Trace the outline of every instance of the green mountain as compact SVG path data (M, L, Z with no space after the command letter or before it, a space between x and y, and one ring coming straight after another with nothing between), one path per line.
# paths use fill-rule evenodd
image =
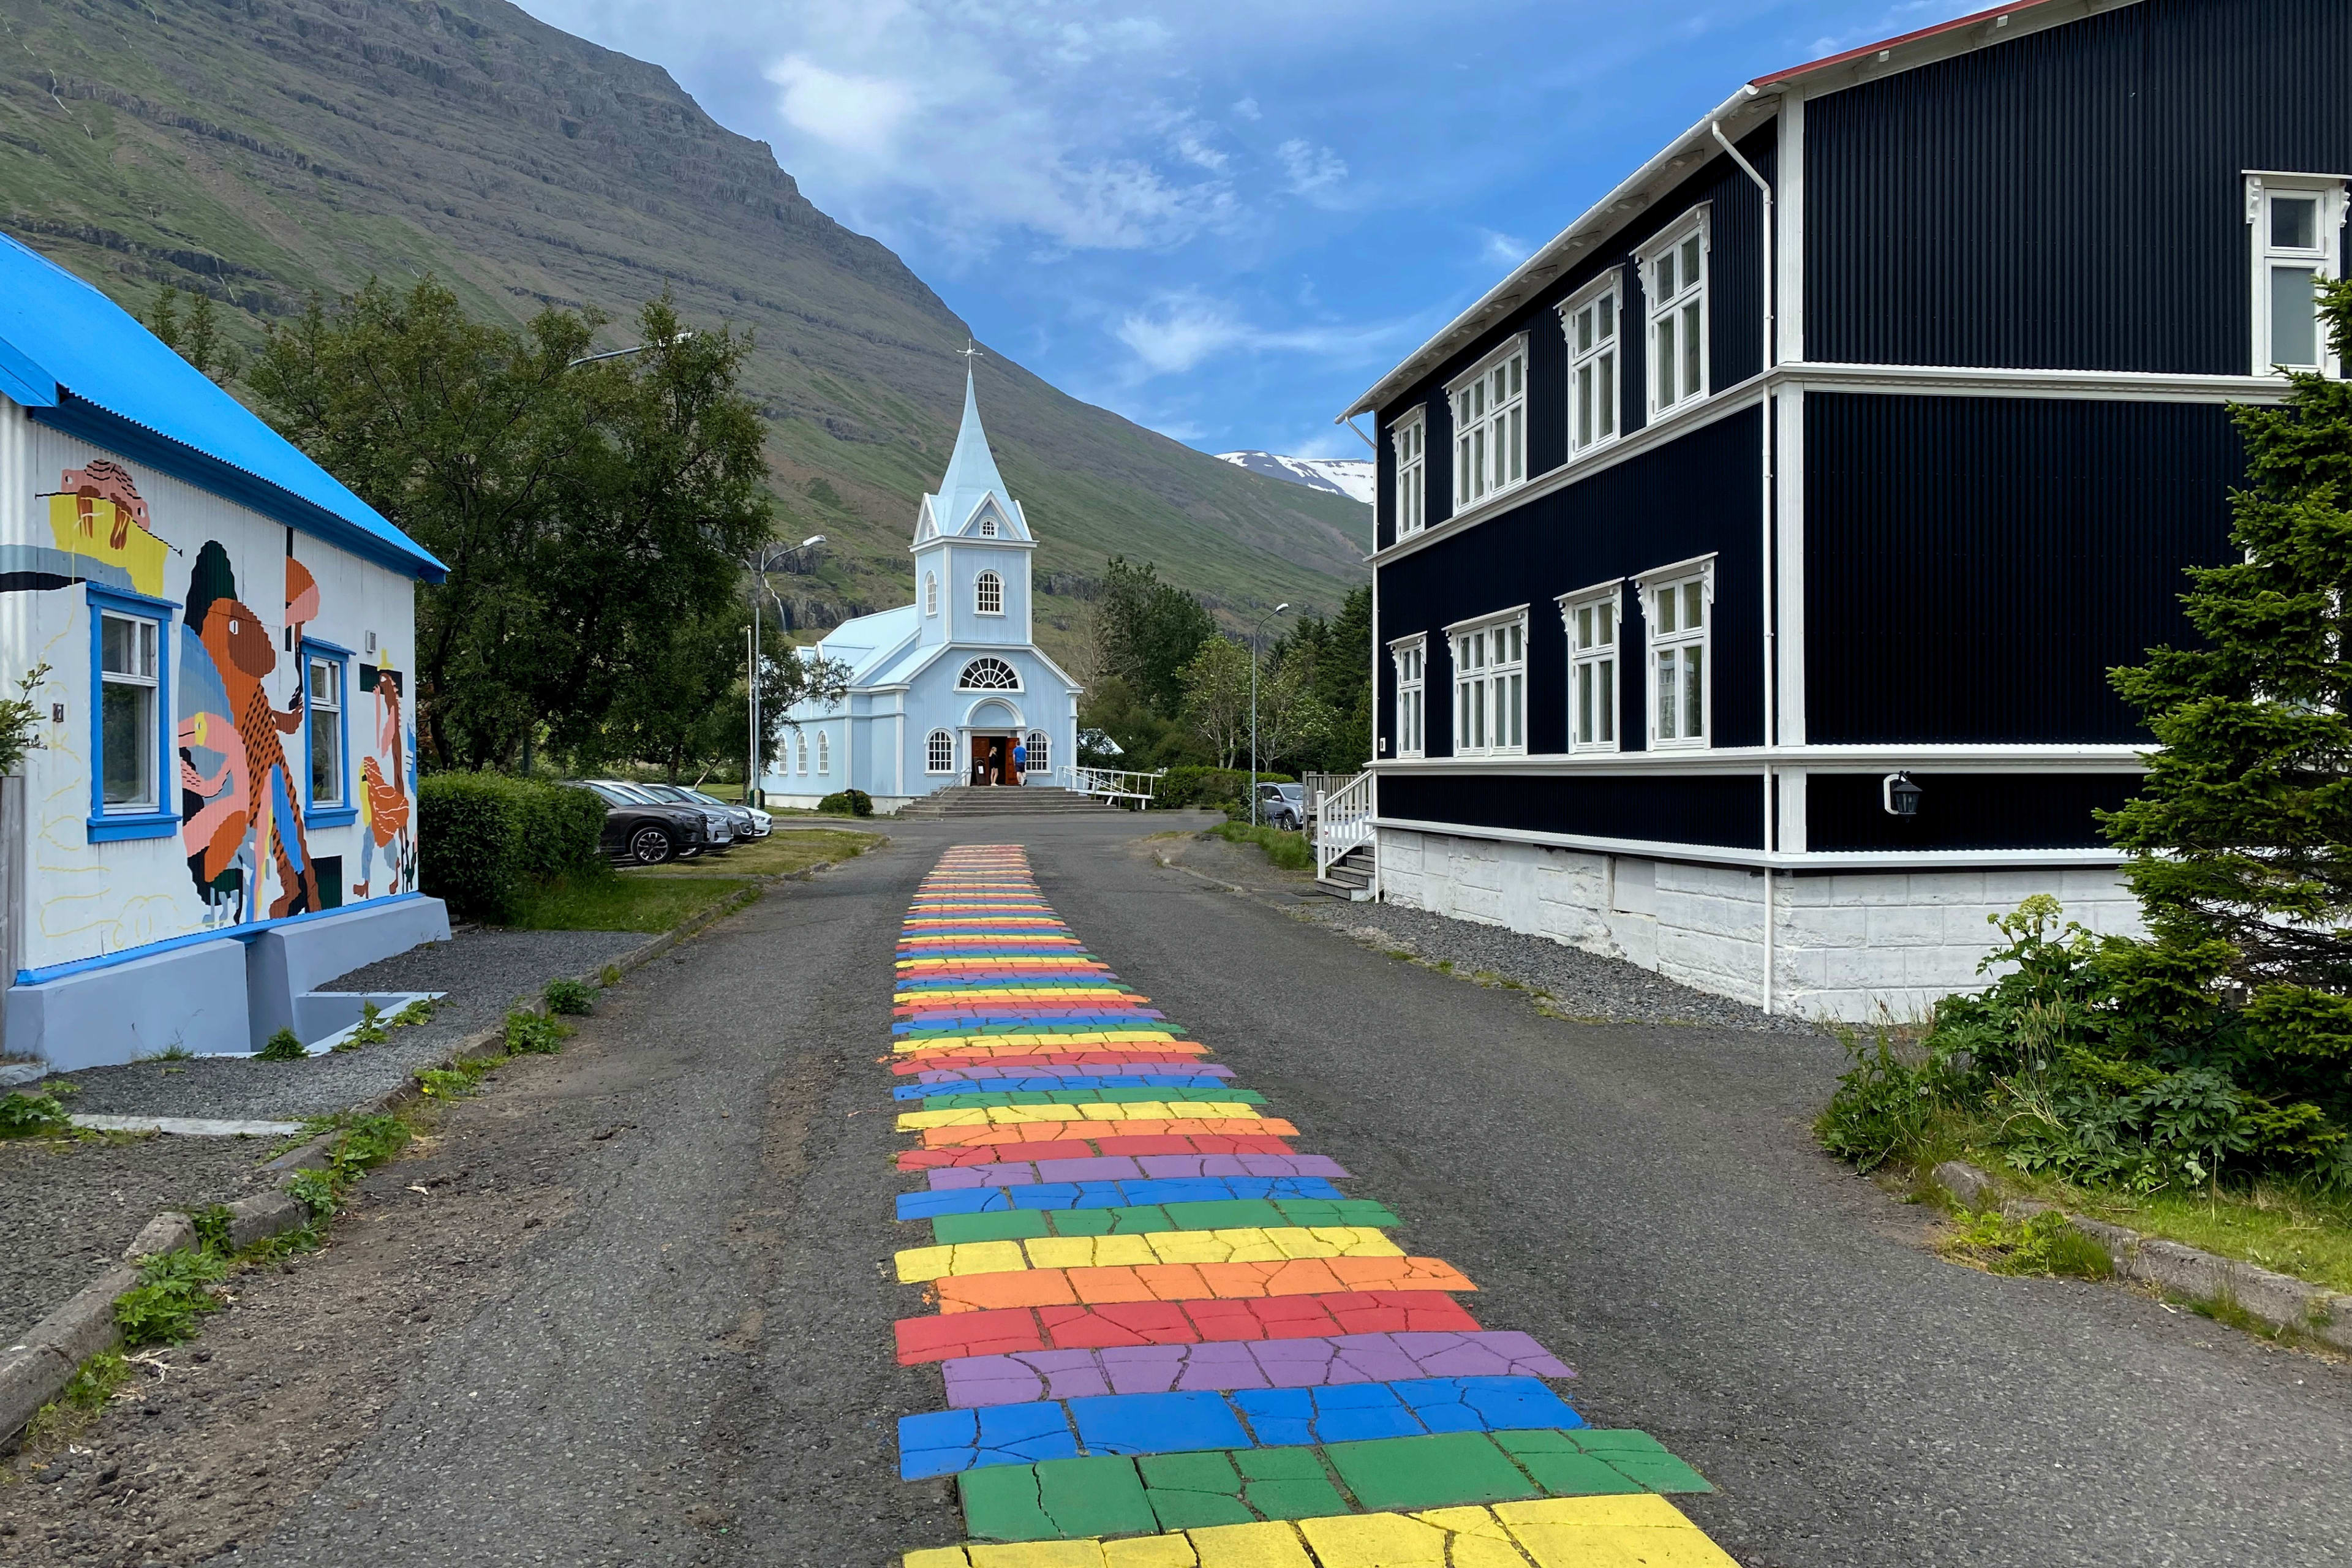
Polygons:
M771 419L769 455L789 538L823 531L832 542L792 598L805 627L911 600L908 543L917 499L943 470L957 424L967 328L893 253L818 212L764 145L720 128L661 69L549 27L500 0L0 0L0 225L146 316L167 283L213 295L234 335L257 341L262 322L379 277L438 274L480 312L520 321L545 304L604 309L621 344L636 304L668 289L688 320L733 321L758 335L745 383ZM1370 510L1348 500L1251 474L1066 395L1000 355L978 361L983 411L1005 476L1036 526L1040 640L1070 650L1089 587L1110 552L1158 562L1163 576L1230 610L1284 598L1327 613L1362 575Z

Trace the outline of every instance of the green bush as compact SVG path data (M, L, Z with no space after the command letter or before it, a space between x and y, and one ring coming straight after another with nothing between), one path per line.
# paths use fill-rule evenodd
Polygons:
M74 1092L71 1085L60 1085L56 1091L36 1095L14 1090L0 1099L0 1138L64 1132L71 1130L70 1120L57 1094Z
M115 1301L115 1319L128 1347L180 1342L194 1336L198 1317L217 1310L222 1304L211 1289L227 1275L226 1260L204 1251L183 1248L149 1258L140 1269L138 1284Z
M307 1053L303 1044L289 1026L280 1026L255 1055L257 1059L269 1061L293 1061L306 1059Z
M604 802L588 789L484 773L432 774L421 781L419 791L420 883L424 891L446 900L455 912L496 922L508 919L528 891L561 878L597 877L610 870L599 846L606 815Z
M542 998L551 1014L583 1016L592 1013L595 998L595 988L577 979L563 978L550 981L543 989Z
M1848 1036L1845 1046L1854 1061L1815 1124L1816 1137L1826 1150L1852 1162L1865 1173L1892 1158L1910 1158L1920 1151L1938 1107L1939 1060L1931 1057L1927 1065L1916 1067L1898 1055L1885 1034L1878 1035L1874 1050Z
M1155 807L1172 808L1197 805L1217 807L1238 802L1245 806L1249 797L1251 775L1248 770L1180 765L1167 770L1155 787L1152 803ZM1298 782L1292 775L1263 770L1256 774L1257 782L1284 784Z
M873 806L870 795L861 790L850 789L827 795L821 800L817 808L820 813L864 817L873 816Z

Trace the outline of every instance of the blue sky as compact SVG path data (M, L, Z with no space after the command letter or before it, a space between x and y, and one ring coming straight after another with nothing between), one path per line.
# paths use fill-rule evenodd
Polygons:
M1256 447L1305 456L1364 456L1364 447L1330 419L1360 392L1643 160L1753 76L1979 9L1991 0L1457 0L1452 4L1083 0L520 0L535 16L664 67L724 125L771 144L810 198L836 219L890 246L992 345L1071 393L1207 450Z

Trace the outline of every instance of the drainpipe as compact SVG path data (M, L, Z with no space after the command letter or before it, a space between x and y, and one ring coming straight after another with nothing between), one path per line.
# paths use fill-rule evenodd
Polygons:
M1768 1015L1773 1011L1774 953L1772 853L1776 845L1777 772L1769 758L1777 743L1777 633L1775 595L1775 515L1777 489L1774 398L1769 388L1760 410L1761 435L1762 535L1760 553L1765 662L1763 729L1767 757L1764 772L1763 961L1762 1005ZM1758 188L1761 195L1760 274L1763 310L1762 365L1768 373L1777 363L1777 237L1774 189L1731 142L1717 119L1709 122L1713 138Z

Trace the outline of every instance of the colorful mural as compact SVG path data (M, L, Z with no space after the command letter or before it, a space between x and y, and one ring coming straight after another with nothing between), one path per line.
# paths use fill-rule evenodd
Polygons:
M402 675L387 662L361 668L361 690L373 698L374 719L369 746L361 760L362 876L352 890L356 899L415 889L415 851L409 830L411 797L416 789L416 753L414 730L404 721ZM387 881L380 889L374 885L374 862L379 854L385 858Z
M159 598L163 595L165 568L172 547L150 530L148 509L129 471L120 464L100 458L79 468L65 468L58 490L46 493L51 544L0 544L0 592L49 590L89 581Z

